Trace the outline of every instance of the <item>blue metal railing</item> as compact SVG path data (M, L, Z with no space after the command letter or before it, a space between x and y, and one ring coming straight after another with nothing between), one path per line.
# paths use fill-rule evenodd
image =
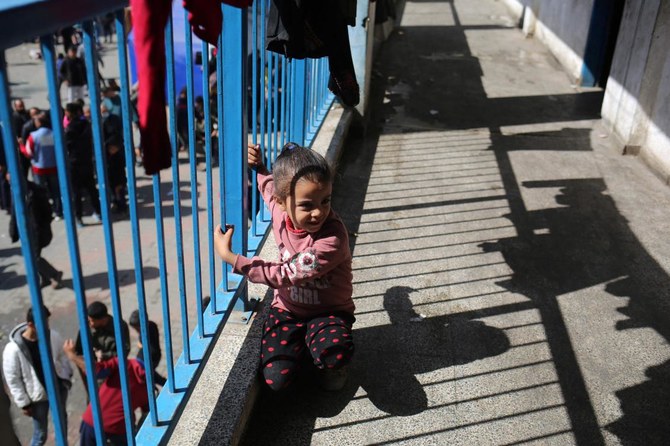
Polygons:
M327 89L328 71L326 60L290 60L264 50L264 28L269 0L255 2L247 11L223 5L224 23L216 58L216 111L212 110L209 65L210 46L201 42L202 91L196 91L194 80L198 70L193 59L194 42L184 16L184 48L175 48L173 18L166 25L167 90L172 161L170 198L158 173L151 178L167 383L156 396L153 373L146 372L149 413L141 427L134 426L122 333L123 310L138 308L144 364L152 364L148 322L143 253L152 248L140 232L128 56L124 12L125 1L79 0L77 8L68 7L68 0L16 1L0 9L0 122L5 150L32 307L41 309L43 301L37 270L34 243L30 236L25 201L26 183L21 171L16 139L11 123L10 86L4 50L26 39L40 36L49 101L73 286L97 444L103 444L102 411L97 393L91 335L87 320L86 285L82 271L81 254L73 205L72 175L65 146L60 94L52 33L63 26L82 23L86 61L98 60L93 18L111 11L115 12L124 152L128 194L130 234L135 275L137 298L121 302L113 221L110 211L110 191L100 109L100 81L96 67L88 63L87 70L96 173L100 199L107 271L113 315L128 444L159 444L182 405L215 335L235 310L246 312L253 310L243 278L233 274L228 266L215 260L212 237L216 221L234 224L233 250L250 254L256 252L268 231L270 216L259 197L254 176L247 176L246 142L262 144L269 167L284 144L290 140L309 147L334 98ZM68 444L67 429L59 400L59 391L48 342L39 343L57 444ZM177 123L177 87L175 83L175 51L183 51L186 55L187 153L180 156ZM192 251L184 243L180 174L189 174ZM47 320L42 311L34 312L39 339L47 339ZM203 96L201 130L196 129L195 96ZM11 22L14 16L29 13L35 20L27 27ZM198 201L201 176L205 176L206 204L204 209ZM177 289L171 288L167 271L176 263ZM197 169L198 150L204 150L206 168L204 173ZM181 331L182 351L175 351L173 329ZM209 304L204 306L203 277L208 276ZM168 199L172 199L173 217L166 216ZM171 305L179 305L177 329ZM174 240L166 236L166 229L174 225ZM200 213L206 214L206 228L201 227ZM193 255L193 264L186 265L187 254ZM187 278L195 287L187 290ZM187 310L195 306L195 317ZM181 172L181 163L189 165Z

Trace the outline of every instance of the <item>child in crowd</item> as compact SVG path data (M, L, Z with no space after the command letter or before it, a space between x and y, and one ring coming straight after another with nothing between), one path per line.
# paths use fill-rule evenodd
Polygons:
M232 227L224 233L219 225L215 231L215 247L217 252L237 273L246 275L251 282L265 284L275 289L268 317L264 324L261 351L261 369L263 381L273 390L281 390L293 382L304 356L308 355L318 369L321 386L327 390L339 390L346 384L347 366L353 354L352 325L355 319L353 314L351 258L347 231L342 221L331 209L333 173L325 159L316 152L289 142L277 157L272 174L266 169L259 146L248 145L248 165L256 170L259 190L272 215L272 228L279 251L279 261L269 262L258 257L248 258L231 251Z

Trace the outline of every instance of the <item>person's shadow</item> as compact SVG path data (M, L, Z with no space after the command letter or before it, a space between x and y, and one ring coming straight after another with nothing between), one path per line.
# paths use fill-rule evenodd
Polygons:
M298 382L283 393L274 393L264 388L255 406L255 411L247 428L242 444L310 444L316 419L336 416L354 399L361 399L356 395L360 387L375 407L389 416L407 416L422 412L428 408L427 395L415 375L502 354L510 348L510 342L504 332L483 322L460 317L441 316L425 317L414 311L410 296L414 289L404 286L394 286L385 291L383 304L391 323L386 325L354 329L355 355L351 364L348 383L341 392L320 391L312 370L306 371Z

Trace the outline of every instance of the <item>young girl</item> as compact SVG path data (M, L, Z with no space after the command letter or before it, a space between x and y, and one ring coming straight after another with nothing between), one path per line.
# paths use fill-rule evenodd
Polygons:
M257 257L249 258L231 252L232 228L223 233L218 225L215 235L215 248L224 261L232 265L235 272L246 275L252 282L265 284L275 289L269 315L264 325L261 349L261 369L264 381L273 391L288 387L296 375L303 357L309 355L318 369L320 383L325 390L339 390L345 385L347 376L346 369L354 350L352 335L353 313L351 259L347 231L342 221L331 209L333 173L325 159L317 153L292 143L287 143L276 160L272 174L265 168L259 146L248 145L248 165L256 170L259 190L272 215L272 229L279 249L280 261L270 262Z

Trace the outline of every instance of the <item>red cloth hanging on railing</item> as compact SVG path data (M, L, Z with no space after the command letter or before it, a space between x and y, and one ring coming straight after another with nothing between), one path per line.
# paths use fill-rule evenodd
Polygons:
M141 141L145 171L148 175L155 174L160 170L171 166L171 156L165 109L165 74L166 64L164 31L171 8L172 0L130 0L131 7L138 78L138 110ZM196 36L216 46L222 27L221 3L241 8L250 6L253 0L183 0L183 6L189 11L188 19Z

